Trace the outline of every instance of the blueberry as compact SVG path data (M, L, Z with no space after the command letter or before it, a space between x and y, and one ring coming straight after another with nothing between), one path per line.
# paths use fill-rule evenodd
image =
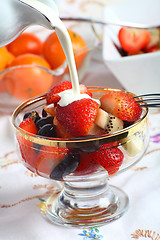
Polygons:
M54 117L50 116L48 117L44 117L38 120L36 123L37 128L39 129L45 125L48 124L53 124L53 121Z
M95 152L102 146L100 145L93 145L93 143L92 141L91 145L86 144L86 146L84 147L79 148L79 151L86 153L90 153Z
M78 152L76 151L72 151L53 169L50 175L50 178L56 180L63 180L63 177L75 171L79 164L80 160L80 156Z
M36 153L37 154L38 154L42 146L42 145L35 143L33 143L33 148Z
M47 137L57 137L56 131L55 129L55 125L51 124L47 124L43 126L39 129L39 130L37 134L37 135ZM35 143L33 143L33 147L36 153L38 154L39 150L41 149L42 145Z
M23 120L24 120L29 117L31 117L34 122L36 123L40 118L39 114L35 111L31 111L33 112L28 112L24 114Z
M86 153L90 153L95 152L102 146L100 145L90 146L85 145L87 146L79 148L79 151ZM93 143L91 144L93 145Z
M56 130L55 129L55 125L51 124L47 124L43 126L42 126L38 132L37 135L43 136L46 137L57 137Z
M82 142L81 146L77 149L82 152L89 153L95 152L100 148L102 144L101 143L100 145L98 140L96 141L92 142L94 141L83 142L85 143ZM72 138L72 140L80 140L85 138L86 139L90 139L95 137L92 135L88 135L86 136Z
M64 203L62 204L69 207L72 207L70 203L70 200L66 199L65 199L63 195L60 196L60 201Z
M47 117L49 115L47 113L43 108L42 113L42 117Z
M124 121L124 128L126 128L132 125L133 123L134 122L130 122Z

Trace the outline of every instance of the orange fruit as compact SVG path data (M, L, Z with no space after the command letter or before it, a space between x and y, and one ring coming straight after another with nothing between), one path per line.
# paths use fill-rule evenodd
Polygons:
M49 69L51 68L48 62L42 57L38 55L29 53L25 53L27 54L18 55L20 56L15 57L13 61L11 62L10 67L20 65L28 65L33 64L45 67L45 68Z
M12 54L12 53L9 52L6 47L2 47L1 49L0 47L0 71L3 71L8 65L9 64L13 61L14 57ZM0 92L5 92L6 90L6 85L4 80L3 79L3 73L1 73L0 76Z
M27 67L23 68L22 66L22 68L10 70L5 76L6 89L11 95L18 99L23 100L37 96L43 94L48 91L51 86L52 86L53 80L52 76L44 70L37 67Z
M8 56L7 63L6 67L10 66L10 65L15 58L15 57L12 53L8 51L8 55L7 58Z
M27 53L32 53L40 55L42 52L42 43L40 39L38 37L31 33L30 33L25 32L20 34L14 41L7 45L7 49L15 56L16 56Z
M23 100L40 95L48 91L54 82L55 81L56 81L52 75L45 70L37 66L41 66L45 68L50 69L50 67L46 60L39 56L34 54L22 54L24 55L17 56L12 62L10 66L16 66L23 65L19 68L20 67L13 69L9 70L4 76L4 78L6 85L7 90L10 94L18 99ZM24 65L31 65L29 66L22 66Z
M6 67L8 59L8 51L6 47L1 47L0 50L0 71L4 70Z
M51 33L45 41L44 40L42 51L45 58L49 63L52 69L55 69L61 66L65 60L66 58L63 49L57 36L56 32L52 32L54 33ZM79 51L76 56L75 59L77 67L78 69L82 64L83 60L87 52L87 49L83 49L87 47L86 43L82 37L78 34L73 31L68 29L68 32L70 36L74 53L78 52Z

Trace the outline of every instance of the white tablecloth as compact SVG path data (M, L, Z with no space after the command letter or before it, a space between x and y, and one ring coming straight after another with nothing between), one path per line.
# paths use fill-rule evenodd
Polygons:
M40 207L43 211L44 201L52 191L56 191L59 187L57 183L34 175L25 168L19 161L15 151L14 138L14 134L11 122L11 115L6 115L6 113L0 113L0 191L0 240L58 240L68 240L72 239L79 240L96 239L115 240L144 239L151 239L156 240L160 239L160 149L160 110L150 112L149 120L151 140L147 153L139 163L127 171L109 180L109 183L113 184L121 188L128 194L130 201L129 209L123 217L98 229L99 232L96 232L97 229L80 229L60 227L51 223L44 217L40 214ZM67 0L57 1L60 10L65 14L73 15L73 7L79 12L84 15L93 13L93 8L97 7L97 14L99 15L105 3L111 1ZM99 62L98 68L101 74L101 81L98 83L102 86L115 87L122 87L102 62ZM87 85L95 85L96 79L95 72L90 69L83 83ZM93 60L92 64L96 64Z

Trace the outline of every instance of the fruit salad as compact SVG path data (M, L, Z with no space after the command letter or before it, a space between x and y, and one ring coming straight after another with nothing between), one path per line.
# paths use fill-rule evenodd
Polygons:
M17 138L19 145L19 150L27 168L41 176L57 180L63 180L64 177L70 174L77 175L87 174L99 171L106 171L109 176L115 174L123 164L129 157L134 158L134 156L142 152L144 146L143 139L143 134L134 129L131 131L133 136L130 136L127 131L125 133L123 130L134 126L139 120L144 118L143 110L133 97L133 95L124 91L111 89L100 90L102 94L96 96L93 90L92 92L85 86L80 84L80 98L74 101L70 101L70 95L72 95L72 86L70 81L64 81L53 87L48 93L43 96L43 104L37 104L41 107L37 108L32 106L30 111L25 110L25 115L24 113L18 127L23 134L17 134ZM143 131L144 125L142 121L139 131ZM62 97L64 93L66 97L64 102ZM28 139L31 135L32 140Z

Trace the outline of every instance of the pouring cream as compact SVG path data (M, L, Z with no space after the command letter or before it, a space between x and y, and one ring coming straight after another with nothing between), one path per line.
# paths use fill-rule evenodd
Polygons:
M47 19L50 24L50 25L56 32L61 44L64 51L69 68L72 85L73 91L73 97L74 95L78 95L80 94L79 85L78 75L74 58L74 55L72 47L72 43L68 32L65 26L58 16L56 5L50 5L50 0L44 0L43 2L40 0L19 0L22 2L30 6L35 9L43 15Z

